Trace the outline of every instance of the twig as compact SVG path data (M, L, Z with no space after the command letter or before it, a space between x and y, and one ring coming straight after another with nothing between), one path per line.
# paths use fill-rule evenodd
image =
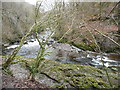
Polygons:
M42 74L46 76L52 80L58 83L61 83L59 81L54 78L53 78L47 74L43 72L39 73Z
M109 16L117 6L119 3L120 5L120 1L118 2L117 2L110 12L109 12L107 16Z
M51 47L63 39L66 34L70 31L71 31L71 29L70 27L72 27L73 26L73 22L75 18L72 20L72 24L71 25L69 28L59 40L54 43L47 48L47 49Z
M99 31L95 29L94 30L103 36L107 38L116 44L116 45L120 47L120 44L118 43L114 40L108 36Z

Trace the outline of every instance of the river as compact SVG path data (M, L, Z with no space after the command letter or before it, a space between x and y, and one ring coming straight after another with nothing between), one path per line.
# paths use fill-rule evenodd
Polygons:
M52 44L54 43L54 45L50 48L46 50L46 52L50 52L50 54L46 56L45 55L45 59L49 59L57 61L62 63L73 64L89 65L100 68L101 67L103 67L103 65L101 61L101 54L99 53L88 51L84 51L74 46L70 45L66 43L56 43L55 44L56 41L52 38L51 37L48 43L47 42L46 48ZM17 55L20 56L30 57L35 58L38 52L38 51L40 48L38 41L34 38L26 40L22 47L21 48ZM106 67L116 66L120 66L120 54L111 54L103 53L102 57L102 61L103 60ZM5 48L5 54L10 54L13 50L19 46L19 43L15 43L15 44L9 46ZM45 32L41 32L41 34L39 36L40 40L44 39L44 40L52 33L49 31L43 31Z

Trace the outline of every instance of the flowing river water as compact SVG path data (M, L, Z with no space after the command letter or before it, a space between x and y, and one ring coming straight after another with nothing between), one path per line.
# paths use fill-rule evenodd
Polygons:
M48 43L47 42L46 48L50 45L52 44L55 43L51 48L50 46L50 48L46 50L46 52L50 52L50 54L46 56L45 55L45 59L49 59L57 61L62 63L73 64L90 65L95 67L99 67L98 68L103 66L102 62L101 61L101 54L99 53L88 51L84 51L74 46L64 43L56 43L55 42L57 42L52 38L51 37ZM35 39L30 39L25 41L27 42L25 43L24 43L17 55L20 56L30 57L35 58L38 52L38 51L40 48L38 41ZM120 66L120 54L109 54L103 53L102 57L102 61L103 60L106 67L116 66ZM19 46L19 43L17 43L12 45L11 45L5 48L5 52L6 54L10 54L13 50ZM40 40L44 39L44 40L52 33L49 31L46 31L42 32L39 36Z

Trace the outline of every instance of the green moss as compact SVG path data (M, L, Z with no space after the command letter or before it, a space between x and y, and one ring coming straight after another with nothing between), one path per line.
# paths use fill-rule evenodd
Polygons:
M40 67L39 67L41 71L42 72L46 73L46 74L60 82L62 84L56 84L50 87L61 88L66 88L64 87L73 88L71 87L80 88L111 88L108 81L103 79L107 76L106 75L104 71L91 66L85 65L81 65L62 64L58 62L51 60L45 60L45 61L41 63ZM117 76L114 74L110 74L111 79L114 81L114 80L118 80ZM112 84L117 87L117 85L113 82ZM117 78L112 78L112 77L116 77Z
M59 41L57 42L60 43L66 43L68 41L66 40L68 39L64 38ZM59 37L58 41L60 39Z
M56 86L52 86L52 88L64 88L66 86L64 85L54 85Z
M59 35L55 35L51 38L55 38L53 39L56 40L56 41L60 39L62 36L62 35L57 36ZM67 43L68 39L67 41L67 38L64 38L59 41L57 42L60 43Z
M83 50L86 50L95 51L96 47L96 45L95 44L91 44L87 45L87 44L83 42L77 43L79 42L67 41L67 43L75 46Z

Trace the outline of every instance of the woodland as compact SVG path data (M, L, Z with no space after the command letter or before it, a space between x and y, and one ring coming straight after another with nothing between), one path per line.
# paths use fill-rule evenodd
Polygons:
M59 2L55 1L50 10L45 11L43 7L44 0L36 1L36 5L32 5L25 2L2 2L2 42L0 47L2 51L0 54L0 64L2 76L2 88L31 88L54 89L70 89L70 88L87 90L106 89L120 89L119 79L120 80L119 74L120 74L120 33L119 27L120 21L120 2L72 2L72 0L68 0L67 2L63 0ZM45 6L49 8L50 7L46 2Z

